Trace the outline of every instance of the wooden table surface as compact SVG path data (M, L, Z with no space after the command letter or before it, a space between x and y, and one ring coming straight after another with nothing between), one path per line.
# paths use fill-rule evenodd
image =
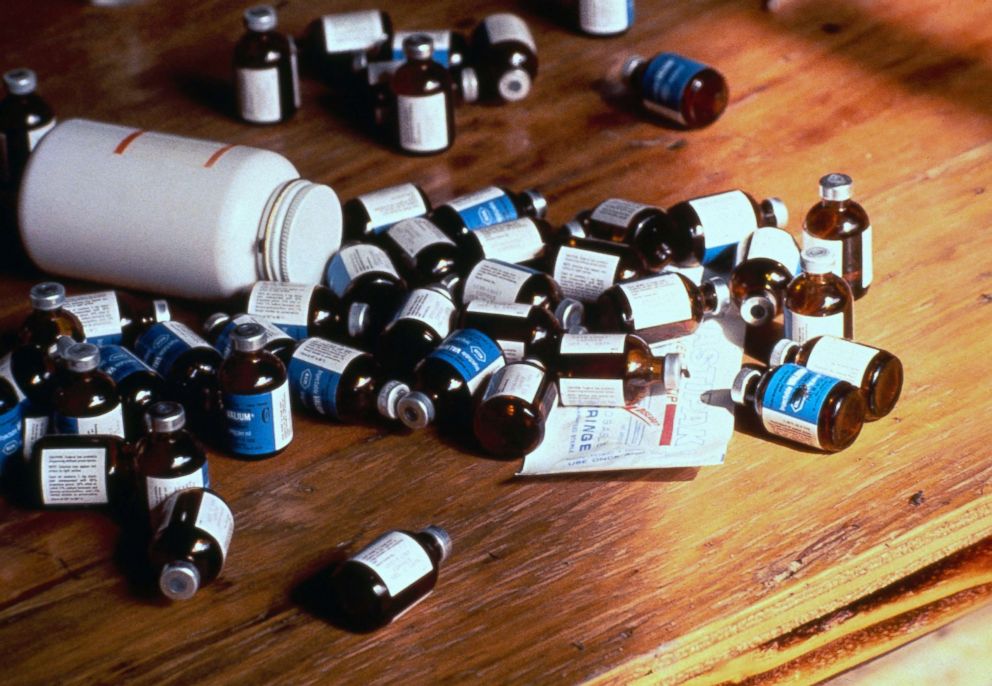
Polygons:
M98 512L31 512L0 502L0 640L7 683L527 683L817 680L955 618L989 597L992 513L988 336L992 314L992 4L885 0L791 1L768 13L754 0L639 1L637 25L626 36L607 40L582 37L528 2L389 2L397 28L470 28L489 12L511 10L527 18L539 44L541 67L531 98L510 107L464 106L457 113L458 140L447 154L424 159L399 157L356 125L345 102L314 80L303 80L303 107L291 123L261 129L233 120L228 68L244 5L220 0L147 1L115 10L67 0L33 3L6 0L0 13L4 69L27 65L38 72L41 92L62 118L81 117L276 150L293 160L305 178L330 184L343 199L392 183L416 180L437 203L490 183L544 191L556 224L612 195L665 206L696 195L739 187L757 196L779 195L789 204L795 235L826 171L849 173L875 227L876 283L856 308L856 338L897 353L908 371L902 399L892 416L868 425L852 448L833 456L798 450L738 431L720 468L525 480L513 477L518 466L468 453L428 432L410 436L379 426L340 426L299 415L296 442L278 458L255 464L212 453L211 472L217 488L233 505L237 526L225 575L188 602L171 604L136 594L124 572L130 553L110 518ZM431 522L448 528L456 546L434 595L398 622L373 635L343 632L312 611L325 566L389 528L418 528ZM619 98L605 73L633 52L649 55L667 48L715 65L729 80L732 100L723 118L706 130L688 132L657 126ZM9 329L25 314L27 290L40 275L16 271L1 276L0 312ZM370 7L358 1L281 3L280 27L297 35L319 13ZM189 320L211 308L190 305ZM71 293L96 286L71 283Z

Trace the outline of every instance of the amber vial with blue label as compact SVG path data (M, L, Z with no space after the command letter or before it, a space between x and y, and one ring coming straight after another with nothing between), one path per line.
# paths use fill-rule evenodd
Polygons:
M74 343L61 354L66 370L54 396L54 423L58 434L98 434L125 437L124 418L115 383L108 375L98 369L101 359L100 350L97 346L87 343Z
M634 55L625 62L623 69L623 79L634 93L639 96L645 108L689 129L705 127L719 118L727 106L729 95L725 78L712 67L675 53L661 53L649 59Z
M115 383L122 407L127 438L133 440L142 433L144 426L144 416L147 409L165 396L165 383L162 377L129 350L118 345L101 345L99 370L108 375Z
M798 443L830 452L840 451L852 444L862 430L866 409L865 402L859 389L850 383L815 372L795 364L785 364L765 371L750 365L743 367L734 380L731 390L732 400L739 405L753 407L767 432Z
M293 430L288 379L285 366L275 355L264 350L266 339L264 329L256 323L240 324L232 334L233 351L220 367L219 378L227 449L233 454L249 458L264 458L279 454L293 439Z
M532 189L516 192L497 186L491 186L480 190L457 197L437 207L430 215L430 219L450 237L456 241L458 236L481 228L526 216L543 219L547 212L547 201L541 193Z
M206 452L192 434L185 429L186 421L185 411L179 403L168 401L161 401L152 405L145 414L146 434L136 444L134 460L138 501L142 504L145 511L152 513L174 493L185 489L205 487L210 485Z
M12 382L0 376L0 478L4 478L7 472L7 462L21 454L23 447L22 406L16 390Z

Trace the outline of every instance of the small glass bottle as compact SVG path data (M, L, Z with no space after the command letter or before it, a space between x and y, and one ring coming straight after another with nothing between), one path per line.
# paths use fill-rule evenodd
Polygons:
M432 205L427 195L419 185L412 183L403 183L356 196L342 205L344 240L370 240L383 233L398 222L416 217L423 217L430 212Z
M451 274L458 273L464 260L456 243L429 219L421 217L399 221L380 235L380 242L409 285L414 286L422 286L439 280Z
M354 83L356 74L361 72L372 62L389 59L393 26L390 16L385 11L372 9L322 15L309 26L305 43L311 60L325 81L332 86L347 88Z
M547 200L538 190L530 189L517 193L503 187L492 186L458 197L435 208L429 218L452 238L483 227L508 221L524 216L540 219L545 218L547 211Z
M232 335L233 350L230 356L223 361L218 374L223 408L228 450L238 456L252 458L272 457L282 451L293 440L293 429L288 378L285 366L275 355L264 350L266 338L264 329L259 324L239 324Z
M29 69L22 68L8 71L2 75L7 94L0 102L0 147L5 153L0 155L0 188L16 189L31 152L45 134L55 126L56 119L50 106L36 93L37 79L35 72Z
M569 222L562 230L558 245L549 252L546 262L546 270L560 286L564 295L584 303L594 303L603 292L615 284L636 279L650 271L629 245L585 236L577 222Z
M419 429L433 423L446 430L471 430L475 395L493 373L506 364L500 348L493 340L481 332L473 329L460 329L453 332L433 351L416 366L414 377L413 390L398 402L398 416L408 428Z
M784 307L784 336L801 344L818 335L831 335L853 340L854 333L853 310L853 295L845 280L833 273L836 255L821 246L803 249L801 256L802 273L793 278L786 288Z
M429 36L416 34L404 40L404 49L407 60L389 80L394 99L395 143L402 152L420 155L436 154L450 148L455 138L454 104L451 77L447 70L432 59L433 44Z
M0 480L6 481L12 472L7 463L13 464L21 459L23 452L23 409L21 400L14 384L0 375Z
M554 240L554 233L550 225L546 221L525 216L504 222L480 228L462 235L457 238L464 265L473 265L484 259L497 260L510 263L522 263L540 259L544 254L546 244Z
M471 269L461 287L461 301L464 306L475 300L497 303L514 303L543 306L554 312L564 298L561 289L549 275L531 268L498 260L485 259L479 262Z
M247 314L238 314L233 316L220 312L212 315L205 320L203 327L204 336L225 358L230 354L233 348L231 336L238 325L248 323L257 324L265 330L265 339L264 350L277 356L284 364L288 364L296 345L296 340L282 329L260 317Z
M639 98L646 109L687 129L701 128L713 123L721 116L729 101L729 94L726 80L718 71L704 64L675 53L660 53L649 59L639 56L632 56L624 63L622 77L630 91Z
M811 371L837 378L859 387L866 400L866 421L874 421L890 413L900 397L904 375L902 364L898 357L887 351L833 336L825 335L813 337L801 345L788 339L783 339L774 346L769 358L769 366L775 366L791 363L805 367Z
M856 301L867 292L873 278L873 258L872 227L867 213L861 205L851 199L852 178L844 174L832 173L821 178L819 184L821 201L807 212L803 228L803 247L822 247L831 251L836 262L834 272L846 280Z
M111 435L125 438L124 418L116 387L110 376L99 370L101 358L99 347L88 343L75 343L61 354L68 373L60 382L54 396L54 424L58 432L64 434L92 434Z
M694 333L706 314L716 316L723 312L730 299L729 288L724 280L716 277L703 282L699 287L682 274L671 272L618 284L607 289L599 298L594 309L595 319L591 323L591 330L602 332L624 332L635 333L649 343L653 343Z
M634 0L577 0L576 10L578 27L584 34L601 37L616 36L627 32L634 22L635 12L635 5Z
M742 319L747 324L753 326L764 326L782 312L786 287L800 269L799 249L793 237L786 231L771 226L758 229L738 244L735 266L731 274L730 287L733 300L739 306Z
M143 511L152 515L173 493L190 488L202 488L210 485L207 455L199 441L186 429L186 414L181 404L170 401L159 401L149 407L145 416L146 434L136 443L134 459L137 495Z
M591 210L584 211L577 216L576 220L586 234L595 238L630 244L644 264L645 271L658 272L672 260L672 251L668 244L670 237L674 230L674 225L665 211L659 208L623 199L613 198L604 201Z
M155 371L129 350L119 345L101 345L100 350L100 359L99 370L109 376L114 382L122 408L126 438L133 440L143 433L145 422L145 413L150 406L165 397L165 380Z
M66 297L63 307L76 316L81 323L86 341L100 346L109 344L116 345L132 346L138 335L154 323L171 320L171 312L167 301L160 299L146 301L124 292L111 290Z
M395 404L409 388L401 384L378 386L378 369L371 355L360 350L319 338L310 338L300 343L294 353L287 370L291 395L298 404L316 413L342 422L353 423L368 419L377 408L384 417L395 419Z
M353 242L344 245L331 259L326 270L327 282L332 291L341 299L344 308L350 311L356 303L368 305L367 323L359 328L364 331L364 340L379 333L392 318L406 296L407 286L385 251L376 245Z
M234 72L239 116L246 122L257 124L269 124L287 121L295 114L300 105L296 47L293 40L275 31L277 24L276 10L268 5L258 5L244 11L244 25L247 31L237 44L234 53Z
M507 362L518 362L526 357L540 359L546 367L552 368L557 359L559 342L564 328L562 323L546 308L537 305L492 303L476 299L463 308L458 324L460 328L480 330L499 344ZM571 320L568 325L574 325L580 322Z
M538 71L538 60L536 43L525 21L516 15L508 13L500 13L487 16L472 33L471 44L475 64L478 71L483 94L486 99L503 102L517 102L527 97L531 90Z
M865 415L865 402L858 388L847 382L817 373L795 364L786 364L763 371L751 365L745 365L734 380L730 394L735 404L752 407L759 417L763 426L770 434L829 452L839 451L849 446L858 436L862 428Z
M377 340L377 358L387 378L409 380L417 363L434 350L451 331L457 311L452 295L442 284L412 290L395 317L385 328Z
M667 238L675 263L683 266L708 265L733 254L738 243L760 227L784 227L789 219L786 205L778 198L768 198L759 203L750 195L737 189L692 199L678 203L668 209L668 214L675 228Z
M36 441L24 469L19 495L27 505L43 508L58 507L123 506L130 494L129 458L124 441L118 437L105 435L63 435L45 436Z
M228 504L215 492L206 488L193 488L173 494L163 505L161 522L150 544L149 559L161 593L170 600L185 600L191 598L202 587L214 580L222 571L226 561L234 529L234 516Z
M31 345L45 351L55 344L58 337L64 335L69 336L78 341L84 341L84 333L82 325L78 318L64 307L66 297L63 285L55 282L43 282L35 285L31 288L29 298L33 309L21 326L18 336L20 345Z
M656 357L642 338L629 334L585 334L565 333L561 338L558 360L559 392L561 404L568 406L611 406L622 407L636 404L659 385L668 393L677 392L681 378L688 375L681 353L671 353Z
M490 454L503 459L514 459L530 453L542 442L545 432L545 421L552 408L556 405L558 395L556 385L542 362L532 358L527 358L519 362L511 363L496 371L491 377L474 415L474 434L480 445Z
M22 411L22 459L27 460L30 456L34 443L49 432L53 408L52 403L57 380L55 363L47 353L33 346L17 346L9 353L0 358L0 376L10 383L18 396Z
M250 289L244 313L263 319L274 325L298 341L311 336L318 336L334 340L358 339L365 335L369 315L368 306L363 303L353 303L347 308L335 292L322 285L274 281L259 281Z
M415 35L425 35L431 38L434 48L432 59L445 68L453 69L468 64L468 42L465 36L458 32L450 30L433 30L431 31L400 31L395 33L391 42L392 48L391 57L392 61L401 61L406 59L403 44L406 39Z

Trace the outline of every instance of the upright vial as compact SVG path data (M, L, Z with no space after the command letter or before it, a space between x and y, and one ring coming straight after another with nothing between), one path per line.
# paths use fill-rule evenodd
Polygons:
M787 286L784 307L784 336L801 344L818 335L830 335L852 340L854 333L853 310L853 296L847 283L833 272L835 265L835 254L823 247L812 247L802 250L801 259L803 273L796 276Z
M234 529L234 516L228 504L215 492L206 488L192 488L175 493L162 506L161 522L150 544L149 559L162 595L171 600L186 600L194 596L201 587L211 583L222 571L227 558Z
M22 439L23 443L22 458L26 461L30 456L34 443L42 437L49 433L53 408L52 403L57 382L56 365L47 352L33 346L17 346L9 353L0 358L0 376L10 383L18 397L22 413Z
M19 461L23 452L23 409L17 389L12 382L0 376L0 480L6 481L10 476L11 472L8 463L13 464L15 460Z
M543 306L555 312L564 297L558 284L547 274L526 266L508 263L498 260L485 259L477 263L469 272L461 286L460 298L463 305L478 300L493 303L513 303Z
M74 314L81 322L86 341L100 346L107 345L124 345L130 347L141 333L155 323L171 320L171 312L167 301L160 299L146 301L121 291L108 290L89 294L70 296L65 299L64 308Z
M422 155L436 154L450 148L455 138L454 108L451 79L447 70L432 59L433 43L430 37L422 34L416 34L404 40L404 49L407 60L396 72L389 83L395 100L395 123L394 140L401 151L411 154Z
M635 14L635 5L634 0L578 0L576 6L578 26L581 31L587 35L603 37L616 36L627 32L634 22Z
M19 483L19 496L27 505L40 508L124 506L130 496L132 474L129 468L130 457L122 439L107 435L48 435L35 442Z
M702 128L714 122L721 116L729 101L729 94L726 80L718 71L707 65L675 53L660 53L649 59L639 56L631 56L623 66L623 79L630 91L639 98L646 109L688 129Z
M111 435L125 438L124 418L116 387L110 376L99 370L101 358L99 347L88 343L75 343L64 352L62 356L68 373L60 383L54 394L54 424L60 434L92 434Z
M862 428L865 415L865 402L858 388L845 381L817 373L795 364L786 364L763 371L755 366L745 365L734 380L730 395L736 404L753 408L766 431L775 436L829 452L839 451L849 446L858 436Z
M462 311L458 324L459 328L479 330L495 341L500 347L507 362L518 362L526 357L540 360L547 368L552 369L557 360L559 343L565 326L547 308L535 305L510 303L493 303L481 300L472 300ZM569 320L569 325L580 323Z
M343 204L342 208L344 227L344 236L346 240L370 240L383 233L398 222L416 217L424 217L431 209L430 199L419 185L412 183L403 183L356 196Z
M440 565L449 557L452 549L451 538L443 528L432 525L417 533L398 530L387 532L336 568L330 582L336 606L356 629L369 630L384 626L400 617L432 592L437 583Z
M665 212L659 208L618 198L611 198L602 202L590 211L584 211L578 215L577 221L585 233L596 238L630 244L644 264L644 270L651 272L661 271L672 259L672 251L668 244L674 229L672 221Z
M890 413L900 397L904 376L902 364L898 357L887 351L833 336L826 335L812 338L801 345L787 339L782 339L773 347L768 364L774 366L791 363L805 367L811 371L837 378L859 387L866 401L866 421L874 421Z
M36 93L37 79L35 72L29 69L23 68L8 71L2 75L7 97L0 101L0 149L6 152L0 155L0 188L16 189L28 160L29 155L39 142L55 125L56 119L51 107Z
M43 282L32 287L29 295L32 311L22 324L18 333L19 345L32 346L47 352L55 343L59 336L69 336L78 341L83 341L85 336L81 322L75 315L64 307L66 299L64 287L59 282Z
M450 291L440 284L412 290L394 319L385 327L377 342L377 358L387 378L410 380L416 365L436 348L451 332L458 311Z
M458 197L435 208L429 218L452 238L483 227L508 221L524 216L540 219L545 218L547 211L547 200L539 191L532 189L516 192L497 186L492 186Z
M268 5L259 5L247 9L244 14L245 34L236 45L234 55L235 86L240 117L248 123L269 124L286 121L294 115L300 105L296 47L293 40L276 32L277 16L275 9Z
M482 448L491 455L504 459L514 459L529 453L539 446L544 437L546 418L556 403L558 395L554 381L544 364L537 359L528 358L518 362L509 364L498 370L491 376L474 416L474 430L475 436Z
M586 303L594 303L603 292L617 283L633 280L651 271L628 244L587 237L577 222L569 222L563 229L556 247L551 248L545 262L547 271L560 286L565 296Z
M484 259L497 260L510 263L524 263L540 259L544 254L546 244L554 241L554 233L549 223L543 220L529 217L521 217L512 220L480 228L457 237L464 265L473 265Z
M247 314L240 314L232 316L225 313L215 313L204 321L203 330L205 338L220 352L223 357L227 357L233 350L233 345L231 337L238 325L248 323L257 324L265 330L265 339L264 350L277 356L284 364L288 364L296 345L296 340L282 329L262 318Z
M705 315L716 316L723 312L730 299L729 288L724 280L716 277L696 285L680 273L665 273L616 285L605 291L599 298L594 309L595 316L589 327L598 332L624 332L635 333L649 343L653 343L694 333Z
M771 198L758 202L750 195L738 189L696 198L678 203L669 208L668 214L675 227L668 238L675 263L683 266L708 265L732 255L740 241L761 227L784 227L788 220L788 212L784 203L778 198Z
M803 247L823 247L834 255L835 262L834 273L842 276L851 288L854 298L859 299L866 293L873 279L873 258L872 227L867 213L861 205L851 199L852 180L850 176L833 172L821 178L819 184L820 202L808 211L803 225Z
M460 272L464 264L465 260L456 243L439 228L435 223L424 217L418 217L398 222L381 234L379 242L386 250L393 262L409 285L416 287L435 282Z
M758 229L738 244L735 266L731 274L730 287L733 299L740 309L741 316L745 323L752 326L764 326L782 312L786 287L800 268L799 248L791 235L785 231L771 226Z
M186 428L186 414L181 404L170 401L159 401L150 406L145 415L146 434L137 442L134 457L137 493L142 511L152 514L174 493L190 488L202 488L210 485L207 456L203 447Z
M327 265L326 277L328 285L341 301L344 308L351 313L356 304L367 305L367 322L353 328L365 331L365 338L377 335L392 318L402 303L407 293L407 285L400 276L387 253L379 246L357 242L345 244L333 257Z
M479 76L481 92L486 99L501 102L517 102L527 97L531 90L538 71L538 60L536 43L525 21L518 16L508 13L498 13L486 17L475 29L470 40L474 59Z
M346 307L337 293L324 286L308 283L289 283L277 281L260 281L251 286L245 307L245 314L263 319L277 327L297 341L313 336L343 341L360 338L365 335L369 320L368 306L363 303L354 303Z
M166 387L164 379L155 371L129 350L119 345L101 345L100 350L100 359L99 370L109 376L115 384L118 396L121 402L126 438L133 441L144 432L145 414L148 408L165 397Z

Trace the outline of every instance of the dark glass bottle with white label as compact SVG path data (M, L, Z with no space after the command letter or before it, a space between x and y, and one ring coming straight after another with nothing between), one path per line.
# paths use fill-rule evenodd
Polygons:
M402 276L411 287L421 286L441 280L449 275L458 273L464 263L464 258L455 242L430 220L422 216L398 222L380 235L379 242L384 247Z
M799 248L791 235L783 230L771 226L758 229L739 243L734 268L731 274L730 287L733 300L739 306L742 319L750 326L764 326L782 312L787 285L800 270Z
M731 390L731 397L736 404L753 408L766 431L779 437L828 452L840 451L852 444L862 430L865 414L865 402L858 388L848 382L814 372L798 365L786 364L765 370L746 364L734 380Z
M441 205L434 209L429 218L449 236L457 240L458 236L483 227L508 221L525 216L543 220L547 212L547 200L539 191L532 189L516 192L497 186L491 186L474 192L460 196Z
M854 338L853 295L845 280L833 273L836 255L821 246L803 249L801 256L802 272L787 285L784 306L784 336L801 344L818 335L829 335L850 339Z
M591 210L580 213L576 220L583 228L586 234L595 238L629 244L642 262L642 269L647 272L658 272L672 261L672 251L668 244L674 228L671 220L665 211L659 208L623 199L613 198L604 201Z
M557 388L543 363L533 358L527 358L522 361L509 364L498 370L491 376L474 415L474 431L476 439L486 452L502 459L518 458L534 450L544 439L546 417L557 402Z
M393 102L394 142L401 152L416 155L429 155L439 153L450 148L455 139L454 100L450 74L447 70L432 59L433 43L430 37L423 34L416 34L405 39L404 49L407 60L395 73L389 81Z
M479 262L470 270L464 281L460 283L460 299L463 305L476 300L499 303L514 303L543 306L554 312L563 298L562 290L549 275L532 268L496 260L487 259Z
M288 378L285 366L275 355L264 350L266 338L264 329L257 324L248 323L237 325L232 335L233 351L224 361L218 373L228 451L240 457L258 459L272 457L286 448L293 439L293 426Z
M358 303L367 305L368 323L360 328L365 332L361 339L366 342L379 333L392 318L406 296L407 286L397 271L387 253L379 246L363 243L347 243L331 258L326 271L327 281L332 291L341 299L343 307L350 312Z
M143 433L145 424L144 414L150 406L166 396L166 384L162 377L127 348L117 345L101 345L100 350L100 359L99 370L107 375L114 381L121 404L124 420L125 436L130 440L134 440Z
M721 116L729 101L729 93L726 81L718 71L709 66L678 54L665 52L648 59L640 56L631 56L623 65L623 79L632 93L639 98L645 109L687 129L701 128L710 125Z
M173 493L190 488L202 488L210 485L207 455L202 445L186 428L186 414L181 404L171 401L160 401L151 405L145 415L146 434L137 442L134 455L136 496L142 513L153 514Z
M357 80L357 75L363 72L371 62L390 59L391 41L394 31L391 19L387 12L373 9L339 13L325 14L311 23L307 30L305 42L309 58L315 69L327 84L342 90L354 86Z
M406 39L414 35L425 35L431 38L434 48L432 58L443 67L454 70L467 64L469 48L467 38L461 33L450 30L431 30L429 31L399 31L394 34L391 42L392 50L390 58L393 61L401 61L406 59L403 44Z
M23 449L21 455L24 460L29 458L33 444L50 431L53 397L57 382L56 365L48 353L36 347L19 345L0 359L0 376L11 384L19 398L22 414L22 435Z
M287 121L295 114L300 105L296 47L294 41L276 31L277 21L276 9L268 5L259 5L247 9L243 15L246 32L234 48L234 75L238 112L241 119L252 124L271 124Z
M517 362L527 357L539 359L546 367L553 369L557 359L559 342L563 331L563 324L546 308L537 305L491 303L477 299L463 308L458 324L462 328L478 329L495 341L501 348L507 362Z
M511 263L525 263L540 259L544 255L546 245L555 239L555 233L548 222L530 217L522 217L479 228L461 235L457 239L462 257L462 262L467 268L485 259L493 259Z
M594 303L603 292L614 284L632 280L645 275L650 271L630 245L585 236L580 225L574 221L566 224L559 234L557 245L550 250L545 262L546 270L560 286L564 296L586 303Z
M61 354L67 373L60 376L53 400L54 410L53 418L56 431L63 434L91 434L112 435L125 438L124 418L116 387L110 376L99 370L101 359L100 350L97 346L87 343L74 343Z
M719 278L709 279L697 287L690 279L674 271L615 285L604 292L597 301L589 329L598 332L624 332L635 333L649 343L653 343L694 333L705 315L716 316L723 312L730 299L730 293L726 282Z
M16 470L9 466L21 461L23 452L23 407L17 391L13 383L0 375L0 480L7 481Z
M536 43L526 22L518 16L508 13L498 13L486 17L475 29L471 38L473 61L478 71L482 96L488 100L499 102L517 102L527 97L531 90L538 71L538 59Z
M55 282L43 282L32 287L29 295L32 311L24 321L18 333L19 344L34 346L46 352L54 345L59 336L69 336L78 341L84 341L84 333L82 325L78 318L64 307L66 297L63 285Z
M608 37L620 35L627 32L634 22L635 12L635 5L634 0L577 0L575 6L577 26L584 34L599 37Z
M126 504L131 492L130 456L122 439L116 436L98 435L62 435L46 435L35 442L18 483L16 498L29 506L44 508L65 508L110 506L118 509Z
M872 227L867 213L861 205L851 199L852 178L845 174L833 173L821 178L819 183L820 201L809 210L805 218L803 228L803 247L822 247L831 251L836 261L834 272L843 277L851 288L854 298L859 299L866 293L873 279L873 260Z
M265 330L265 342L263 349L277 356L284 364L288 364L296 345L297 341L282 329L260 317L247 314L239 314L232 316L225 313L216 313L205 319L203 327L204 336L225 358L229 355L233 348L231 336L238 325L248 323L257 324Z
M302 340L310 336L317 336L340 341L356 340L365 335L368 324L368 306L363 303L354 302L349 306L345 306L338 294L322 285L269 281L258 281L249 292L244 313L263 319L281 329L295 340Z
M402 615L432 592L437 583L440 565L450 556L452 545L450 537L444 529L432 525L419 532L393 530L384 534L336 568L330 580L330 585L335 607L347 620L350 628L367 631L385 626Z
M493 372L505 365L505 359L499 346L489 337L476 329L460 329L453 332L433 351L417 365L414 375L413 390L399 401L398 412L400 420L410 428L419 429L435 422L443 430L470 430L475 397Z
M65 299L64 308L74 314L81 322L86 341L100 346L110 344L132 347L138 335L155 323L171 320L171 312L167 301L159 299L148 301L124 292L111 290L81 295L70 296Z
M451 331L457 312L457 308L449 291L441 284L412 290L395 318L387 325L378 339L376 356L387 378L410 380L416 365L438 346Z
M759 227L784 227L788 219L788 212L784 203L778 198L768 198L759 203L750 195L738 189L695 198L678 203L667 210L674 227L668 239L675 263L684 266L709 265L733 255L738 243Z
M343 223L343 235L345 240L371 240L383 233L398 222L416 217L423 217L430 212L432 205L427 195L419 185L412 183L403 183L356 196L342 205Z
M149 548L149 563L162 595L171 600L186 600L194 596L200 588L207 585L219 576L226 562L234 529L234 517L230 507L216 492L206 488L193 488L173 494L162 506L161 520Z
M54 127L56 120L52 108L36 93L37 77L34 71L23 68L8 71L2 76L7 95L0 102L0 150L5 151L0 156L0 189L16 190L31 152L45 134Z
M903 367L899 358L887 351L833 336L825 335L812 338L800 345L788 339L782 339L773 347L768 364L774 366L791 363L805 367L811 371L832 376L859 387L866 401L865 421L874 421L890 413L900 397L904 376Z

